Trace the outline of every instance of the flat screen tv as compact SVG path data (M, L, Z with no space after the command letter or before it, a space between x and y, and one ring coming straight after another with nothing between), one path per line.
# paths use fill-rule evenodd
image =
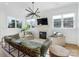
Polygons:
M40 25L40 24L43 25L48 25L48 19L46 18L39 18L41 19L37 19L37 24Z

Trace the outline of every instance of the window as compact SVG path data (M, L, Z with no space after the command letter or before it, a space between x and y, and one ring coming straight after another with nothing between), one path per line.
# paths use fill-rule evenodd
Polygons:
M18 28L22 28L22 22L21 22L17 20L16 21L16 27Z
M22 28L22 21L11 17L8 17L8 28Z
M74 13L70 13L72 14L67 14L63 15L63 27L66 28L73 28L74 26Z
M63 27L68 28L73 28L73 17L69 18L64 18L63 25Z
M74 20L75 18L75 17L74 13L69 13L71 14L65 14L57 16L53 16L53 22L54 28L74 28L75 23L74 25L75 22Z
M61 16L59 15L57 16L53 16L54 23L53 23L55 28L61 28Z
M15 20L13 19L12 18L11 22L8 23L8 28L15 28Z
M54 27L61 27L61 19L54 19Z

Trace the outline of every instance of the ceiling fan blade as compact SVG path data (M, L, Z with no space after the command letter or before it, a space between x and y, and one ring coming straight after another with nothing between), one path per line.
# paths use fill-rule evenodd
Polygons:
M31 16L31 12L30 14L27 14L26 18L27 17Z
M31 12L30 10L26 9L25 8L26 11Z
M37 17L41 17L39 15L35 14Z
M31 18L35 17L34 16L33 14Z
M30 7L29 8L31 12L34 12Z
M29 15L25 16L27 17L31 16Z
M39 13L41 12L37 12L35 13Z
M36 8L38 9L34 12L36 13L37 12L39 8Z

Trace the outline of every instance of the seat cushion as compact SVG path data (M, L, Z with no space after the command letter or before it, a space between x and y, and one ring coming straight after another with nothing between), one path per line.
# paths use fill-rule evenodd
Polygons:
M57 45L52 45L49 49L51 53L58 56L63 57L69 56L69 50L68 50L65 48L61 46Z

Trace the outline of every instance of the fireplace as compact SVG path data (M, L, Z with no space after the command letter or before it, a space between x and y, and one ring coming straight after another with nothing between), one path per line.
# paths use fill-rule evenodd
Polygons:
M45 32L40 31L39 34L39 38L42 39L46 39L47 37L47 33Z

